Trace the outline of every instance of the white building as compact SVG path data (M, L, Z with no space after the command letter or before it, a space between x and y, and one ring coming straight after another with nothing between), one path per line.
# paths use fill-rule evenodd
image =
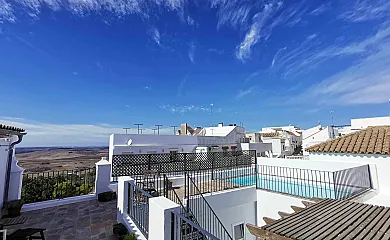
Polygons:
M272 143L272 153L274 157L283 157L292 155L298 151L302 144L302 134L301 136L302 131L297 127L293 126L284 126L280 127L272 127L262 128L260 134L262 142L267 143Z
M372 177L373 183L379 192L378 195L367 201L369 203L390 206L390 176L389 172L390 166L390 126L378 126L366 128L368 124L372 124L371 122L361 126L365 129L313 146L308 149L310 161L329 161L331 165L339 162L363 164L369 164L370 166L371 176L378 176L376 177Z
M390 116L385 116L383 117L361 118L355 119L351 119L351 124L348 126L344 126L338 127L338 131L340 137L341 136L358 131L366 128L372 126L379 126L390 125Z
M15 145L19 144L22 140L23 136L26 134L24 129L4 125L0 124L0 209L2 209L4 202L20 198L21 180L21 176L23 169L17 166L17 162L15 158ZM2 211L0 211L0 216L2 216Z
M319 125L318 126L304 130L302 133L302 145L303 151L305 155L308 154L306 151L307 148L312 146L329 140L334 138L338 136L338 129L335 128L331 126L321 127L323 126Z
M111 134L110 139L109 152L111 161L112 155L125 154L171 153L189 152L231 151L246 150L257 150L257 154L260 156L271 156L271 145L260 142L254 143L249 143L245 137L245 130L243 127L231 125L229 126L225 126L221 123L216 127L196 128L196 131L187 125L183 124L179 135L160 135L126 134Z

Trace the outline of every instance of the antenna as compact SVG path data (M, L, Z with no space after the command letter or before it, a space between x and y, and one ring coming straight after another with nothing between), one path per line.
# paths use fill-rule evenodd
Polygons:
M127 135L129 129L132 129L129 127L127 127L122 129L126 130L125 131Z
M174 129L173 130L174 135L176 135L176 130L177 126L170 126Z
M156 134L156 130L158 129L155 128L153 129L152 129L154 133L154 136Z
M140 131L141 134L143 134L143 130L146 130L141 128Z
M158 124L154 126L158 127L157 128L157 132L159 136L159 134L160 127L164 126L159 124Z
M136 125L138 130L137 133L140 134L140 126L144 125L142 124L133 124Z

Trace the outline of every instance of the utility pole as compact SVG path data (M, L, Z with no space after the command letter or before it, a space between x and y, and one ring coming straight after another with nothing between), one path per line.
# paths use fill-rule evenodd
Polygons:
M140 130L141 136L143 134L143 130L146 130L141 128Z
M123 128L125 131L127 135L129 129L132 129L128 127L125 128Z
M210 109L211 119L210 118L211 124L210 124L212 128L213 116L213 105L215 104L211 103L210 105Z
M174 135L176 135L176 127L178 126L170 126L174 129L173 130Z
M158 129L153 128L155 129L152 129L154 133L155 136L156 134L156 130Z
M333 114L334 116L334 111L330 111L332 122L332 132L333 138L335 138L334 129L334 118Z
M138 130L137 133L140 134L140 126L144 125L142 124L133 124L136 125Z
M159 124L158 124L154 126L158 127L157 128L157 132L159 136L159 134L160 127L164 126Z

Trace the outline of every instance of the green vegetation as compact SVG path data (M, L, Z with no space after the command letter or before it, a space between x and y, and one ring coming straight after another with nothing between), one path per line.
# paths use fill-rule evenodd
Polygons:
M137 240L136 235L134 233L130 233L126 235L123 237L123 240Z
M95 181L95 170L91 170L90 172L84 171L77 172L73 171L65 171L71 174L60 174L55 172L35 174L26 174L23 176L22 191L22 200L26 203L30 203L62 198L76 196L80 195L84 195L92 192L94 187Z

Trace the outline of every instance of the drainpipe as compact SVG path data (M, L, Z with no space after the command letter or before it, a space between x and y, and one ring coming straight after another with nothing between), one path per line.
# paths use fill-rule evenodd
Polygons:
M5 189L3 199L3 203L5 204L8 200L9 185L10 179L11 170L13 153L14 149L14 146L18 144L22 141L23 135L16 135L18 136L18 140L17 141L10 144L8 154L7 167L5 183L6 188Z

